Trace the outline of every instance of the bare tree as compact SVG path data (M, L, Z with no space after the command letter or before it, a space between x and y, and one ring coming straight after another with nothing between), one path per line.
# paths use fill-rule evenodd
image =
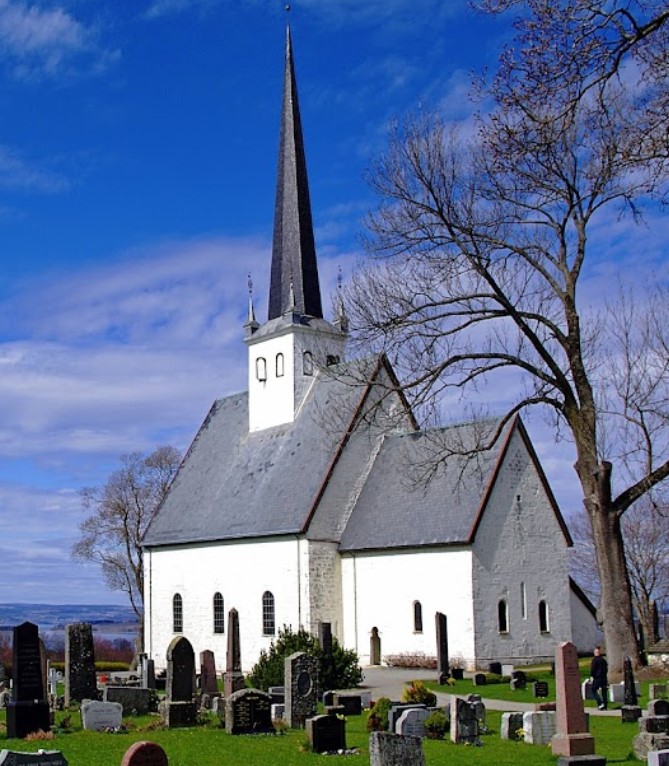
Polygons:
M669 80L654 77L667 55L648 58L645 100L640 104L638 75L629 84L619 74L622 64L600 63L606 56L586 57L598 27L581 27L578 15L571 17L582 49L581 70L563 50L559 10L587 8L593 14L601 4L569 0L559 3L530 2L530 15L521 23L518 60L508 53L488 92L495 105L489 116L479 118L477 135L468 139L435 115L423 114L396 127L386 152L369 171L380 205L370 217L368 247L375 259L355 275L347 291L348 308L358 341L388 354L412 403L425 406L454 389L464 396L489 383L511 381L504 372L519 373L523 384L502 419L502 426L521 409L541 405L560 434L572 439L576 454L575 467L593 533L601 590L599 613L612 669L621 669L624 656L639 657L620 520L627 509L669 476L669 303L661 290L638 301L624 294L608 313L587 307L579 289L587 266L600 256L590 243L594 225L630 211L637 221L651 197L666 193L668 172L666 145L669 112L655 113L656 104L665 103ZM663 13L640 38L649 51L655 39L666 39ZM654 131L652 144L640 141L644 122ZM560 49L557 71L550 69L552 49ZM657 118L651 126L641 106L646 106Z
M143 613L143 572L142 537L147 526L165 496L180 464L181 454L172 446L161 446L147 456L138 452L121 456L121 468L111 474L104 486L84 488L81 492L83 509L90 515L80 524L80 538L71 550L74 559L99 563L109 588L125 592L141 626Z
M633 506L623 517L622 525L627 565L631 582L634 608L647 642L651 643L658 640L656 616L658 609L669 603L669 511L665 504L659 507L648 498ZM574 539L574 546L571 552L570 565L575 579L595 604L599 598L600 591L594 544L590 522L584 512L570 519L570 530Z

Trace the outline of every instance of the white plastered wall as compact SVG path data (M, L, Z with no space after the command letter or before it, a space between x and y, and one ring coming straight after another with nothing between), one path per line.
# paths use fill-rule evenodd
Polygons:
M576 646L579 653L592 653L594 647L603 643L603 632L596 622L596 618L579 597L575 594L573 590L570 590L570 601L572 625L572 641Z
M449 656L470 660L474 655L471 552L466 548L444 548L343 555L342 568L345 646L358 652L362 665L370 663L370 637L373 626L378 628L381 644L381 656L421 652L432 657L436 656L435 614L439 611L447 615L448 623ZM423 632L414 632L414 601L420 601L422 609Z
M269 540L211 544L150 549L145 552L145 633L146 651L155 662L158 670L165 668L167 647L176 634L172 630L172 602L175 592L183 598L183 633L193 645L197 664L201 650L209 649L214 652L218 672L225 669L227 645L227 618L229 610L234 607L239 612L242 668L247 673L256 662L261 649L269 647L272 637L262 634L262 595L269 590L275 597L275 622L277 631L285 624L296 630L308 615L308 596L306 571L308 566L308 547L306 541L291 537ZM225 634L213 634L213 597L216 592L223 594L225 614Z
M560 642L571 640L571 613L566 541L543 485L520 435L516 430L513 436L474 541L473 548L474 597L476 605L475 628L477 665L484 669L490 661L525 663L554 657L555 648ZM501 599L506 601L508 610L508 632L499 632L498 605ZM539 631L539 603L543 599L548 607L548 631Z

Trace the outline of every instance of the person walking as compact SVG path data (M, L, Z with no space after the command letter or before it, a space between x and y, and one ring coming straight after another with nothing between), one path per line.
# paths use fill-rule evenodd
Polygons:
M590 673L592 682L591 689L592 694L600 710L607 710L608 682L608 663L601 653L601 649L598 645L594 650L594 656L591 663Z

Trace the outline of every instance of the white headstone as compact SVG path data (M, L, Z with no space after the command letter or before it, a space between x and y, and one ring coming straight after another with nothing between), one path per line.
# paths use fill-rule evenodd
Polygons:
M424 722L434 711L426 708L415 708L403 711L395 725L395 733L399 735L408 736L413 736L423 738L426 736Z
M98 731L108 729L116 729L120 727L122 723L123 707L120 703L114 702L103 702L95 700L85 700L81 705L82 726L86 730Z
M542 745L549 745L557 730L557 719L555 711L538 711L534 712L526 712L523 716L523 728L525 732L525 742L529 744Z

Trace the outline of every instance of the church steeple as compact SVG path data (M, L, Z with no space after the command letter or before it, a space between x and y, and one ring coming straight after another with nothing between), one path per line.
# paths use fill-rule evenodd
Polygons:
M319 318L323 317L315 248L306 163L295 75L290 28L286 29L285 64L274 227L269 299L268 320L275 319L288 311Z

